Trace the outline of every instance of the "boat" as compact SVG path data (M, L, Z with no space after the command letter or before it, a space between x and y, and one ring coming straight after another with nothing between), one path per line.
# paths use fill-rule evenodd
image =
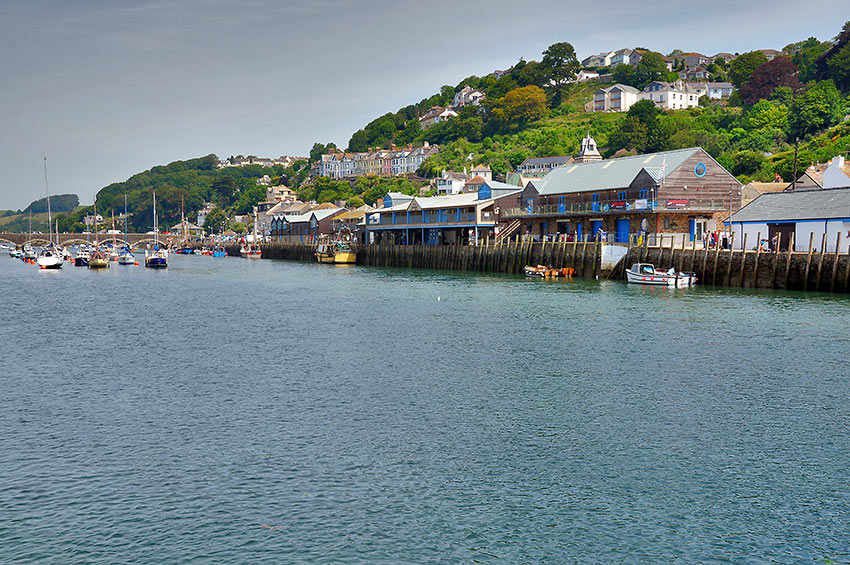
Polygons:
M654 265L650 263L634 263L631 268L626 270L626 275L628 283L660 286L667 286L684 287L693 286L698 280L696 274L692 272L681 272L674 269L664 270L656 269Z
M557 269L543 265L531 266L533 265L528 265L523 268L523 272L527 277L546 278L563 278L573 277L575 274L575 269L569 267Z
M35 250L31 244L27 243L23 246L21 254L21 258L25 260L34 260L37 258L37 254Z
M212 256L215 257L225 257L227 256L227 252L224 246L215 246L212 252Z
M18 247L13 247L9 249L9 256L12 258L21 258L22 256L22 251L18 249L16 248Z
M240 256L248 258L257 259L261 258L261 249L259 245L255 243L247 243L242 245L240 249Z
M125 207L124 214L125 224L124 235L125 245L120 248L117 260L118 264L125 265L133 265L137 264L134 255L130 249L129 245L127 242L127 198L125 193Z
M80 245L78 248L74 258L74 265L80 267L87 267L89 262L90 254L90 249L88 245Z
M356 263L356 252L352 250L351 244L347 241L336 241L333 258L335 264L352 264Z
M154 243L154 247L153 251L145 250L145 266L148 268L166 268L168 261L168 253L166 249L160 248L158 240L158 229L156 209L156 203L155 192L153 192Z
M36 260L36 262L40 269L58 269L62 268L64 260L62 254L55 249L51 244L43 249Z
M325 235L319 239L314 253L319 263L334 264L334 246Z
M88 264L88 268L93 269L100 269L109 267L110 258L108 253L101 249L98 239L97 219L97 213L96 200L94 206L94 222L95 240L94 245L89 254Z
M61 269L64 261L63 253L57 250L53 243L53 227L47 172L46 157L45 155L44 160L45 188L47 201L48 223L48 245L43 248L36 261L40 269ZM57 226L57 238L56 245L58 248L58 223Z
M213 255L213 251L207 247L204 247L199 250L196 250L195 253L198 254L205 256L211 256Z

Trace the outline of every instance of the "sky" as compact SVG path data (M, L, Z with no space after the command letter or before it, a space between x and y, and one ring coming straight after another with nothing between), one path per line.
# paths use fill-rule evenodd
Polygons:
M839 33L846 0L810 0L802 10L799 3L771 0L718 0L702 4L624 0L611 0L598 4L568 0L489 1L433 0L422 2L276 0L148 0L132 1L110 0L1 0L0 15L0 209L20 209L45 195L43 157L47 157L50 194L77 193L83 204L90 204L97 190L157 165L214 153L221 158L239 154L272 157L307 154L315 141L346 146L352 133L376 117L416 102L468 77L507 68L520 59L539 60L546 47L561 40L571 42L580 58L609 49L644 47L664 53L679 49L707 54L775 48L813 36L826 41Z

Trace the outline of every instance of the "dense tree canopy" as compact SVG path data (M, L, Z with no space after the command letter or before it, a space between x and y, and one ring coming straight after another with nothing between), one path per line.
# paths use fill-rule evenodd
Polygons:
M760 100L769 98L777 87L787 87L795 92L800 90L802 86L798 79L798 69L789 57L782 55L764 63L755 69L748 80L740 89L741 98L747 104L751 105Z
M736 88L741 89L749 80L755 70L761 65L767 62L767 57L760 51L751 51L740 55L733 60L730 64L729 73L730 80Z

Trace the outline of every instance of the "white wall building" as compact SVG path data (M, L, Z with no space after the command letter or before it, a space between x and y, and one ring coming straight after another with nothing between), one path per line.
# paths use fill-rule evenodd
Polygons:
M593 107L593 111L597 112L612 111L626 111L635 103L640 99L640 91L633 87L621 84L616 84L612 86L596 90L594 94Z

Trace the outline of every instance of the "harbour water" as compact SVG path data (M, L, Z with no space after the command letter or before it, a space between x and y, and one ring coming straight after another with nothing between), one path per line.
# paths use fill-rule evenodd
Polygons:
M4 305L0 313L0 561L59 563L186 563L661 562L850 562L850 299L841 296L732 289L648 289L611 281L543 281L504 276L173 256L165 272L115 265L103 272L71 267L50 273L12 259L0 261Z

